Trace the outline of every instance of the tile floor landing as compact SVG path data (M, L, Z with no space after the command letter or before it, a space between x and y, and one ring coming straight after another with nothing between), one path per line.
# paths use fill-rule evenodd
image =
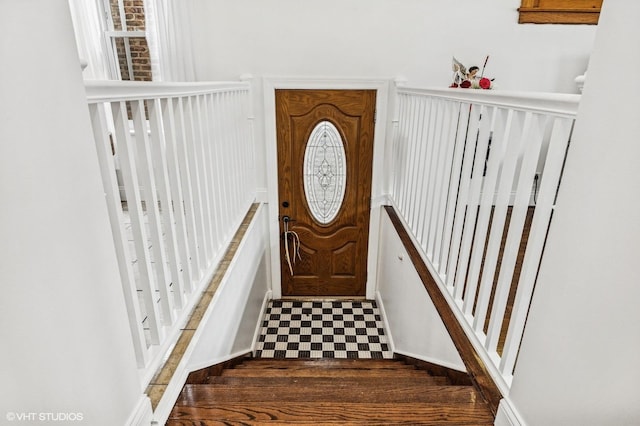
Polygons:
M269 302L264 317L255 355L256 358L334 358L357 359L389 359L393 357L384 328L380 313L375 301L300 301L274 300Z

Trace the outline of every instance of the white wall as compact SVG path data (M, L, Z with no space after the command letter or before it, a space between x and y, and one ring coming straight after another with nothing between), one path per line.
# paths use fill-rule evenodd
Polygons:
M262 255L257 259L254 259L254 264L258 268L252 269L253 275L253 284L249 290L243 312L241 314L241 320L238 326L230 353L233 354L243 352L254 347L256 336L257 328L261 326L261 321L264 311L265 304L270 287L269 282L270 277L269 268L269 264L268 245L266 245L267 237L267 227L263 226L261 230L262 234L261 241L267 251L259 253ZM267 212L265 208L262 220L266 224Z
M73 413L82 415L83 422L57 422L61 424L123 425L138 408L150 408L139 381L116 260L90 124L80 67L67 0L2 1L0 19L0 191L3 203L0 212L0 325L0 423L35 413L25 424L40 424L40 415L64 419Z
M640 408L637 385L640 380L638 357L640 350L640 325L638 261L640 250L640 167L640 123L636 101L640 95L640 80L632 78L620 78L620 59L624 61L624 68L634 70L640 68L640 50L628 47L640 45L640 28L636 22L640 13L640 2L607 0L604 4L592 58L563 179L515 373L510 399L512 405L528 425L640 425Z
M247 352L252 349L254 334L260 317L263 301L268 290L268 271L269 259L268 255L267 210L263 204L259 209L238 250L199 328L197 345L190 358L188 369L192 371L215 364L239 352Z
M461 371L467 371L447 331L434 306L386 212L382 211L381 216L380 248L378 263L378 285L379 299L389 327L389 333L393 339L394 351L406 355Z
M260 78L264 76L280 76L347 78L394 78L402 74L411 86L447 87L451 80L451 59L454 55L468 66L481 65L486 55L491 55L485 74L496 79L495 83L500 89L515 90L577 93L574 78L585 71L595 32L595 26L533 25L517 25L517 9L521 0L398 0L327 0L317 1L281 0L193 0L188 3L191 14L197 80L237 80L242 74L249 73L256 77L256 134L260 142L264 131ZM263 165L257 170L260 186L266 187L266 173ZM259 159L265 157L265 147L259 143L256 150Z
M438 0L422 1L354 0L347 2L339 0L308 1L286 0L193 0L191 4L198 79L236 79L246 71L255 75L285 75L371 77L404 75L412 85L447 86L451 76L451 55L455 56L468 65L481 65L486 55L491 56L487 71L503 89L566 92L575 92L574 77L584 72L593 41L594 26L517 25L519 0Z

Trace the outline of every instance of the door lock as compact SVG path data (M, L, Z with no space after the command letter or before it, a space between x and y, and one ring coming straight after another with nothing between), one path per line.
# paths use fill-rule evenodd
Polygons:
M291 217L287 215L283 215L281 219L285 224L287 224L291 222L295 222L295 220L290 218Z

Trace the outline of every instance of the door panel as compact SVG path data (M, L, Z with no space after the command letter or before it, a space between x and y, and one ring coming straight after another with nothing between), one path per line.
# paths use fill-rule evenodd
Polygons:
M281 260L282 292L284 296L364 296L366 291L368 230L369 222L375 103L375 91L359 90L276 90L276 119L278 144L279 204L280 217L289 216L288 230L298 236L300 243L300 258L296 259L291 275L285 254L284 237L285 225L281 220ZM314 214L306 197L308 191L318 197ZM336 161L341 152L339 138L344 148L344 162ZM291 234L288 241L291 249L295 237ZM312 135L313 146L306 150ZM342 177L345 173L346 179L342 188ZM305 177L305 158L307 162L307 172ZM345 193L340 205L342 189Z

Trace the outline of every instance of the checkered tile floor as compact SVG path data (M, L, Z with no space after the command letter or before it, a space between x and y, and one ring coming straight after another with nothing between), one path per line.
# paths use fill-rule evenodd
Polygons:
M374 301L293 301L273 300L268 305L263 321L255 356L261 358L392 358L379 310Z

